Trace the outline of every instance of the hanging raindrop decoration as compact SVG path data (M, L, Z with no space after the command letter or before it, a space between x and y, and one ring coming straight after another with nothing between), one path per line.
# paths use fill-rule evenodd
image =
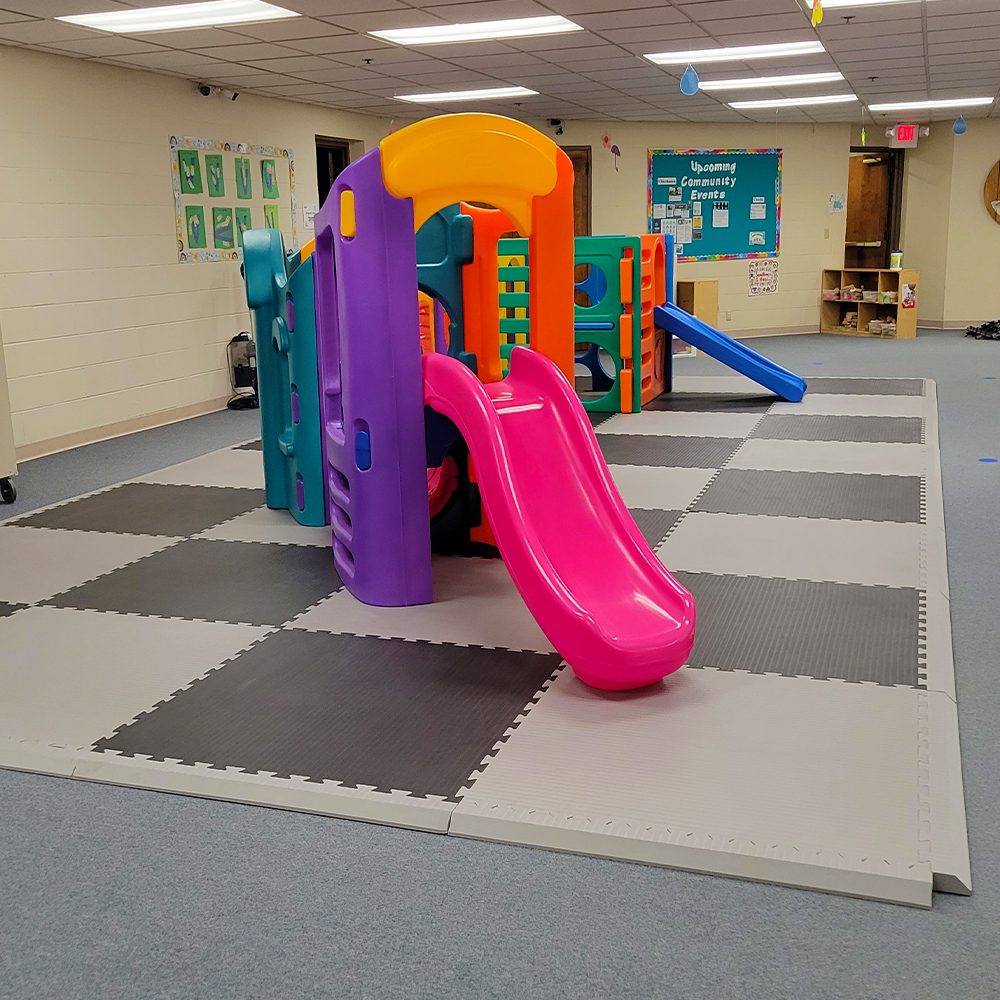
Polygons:
M959 135L965 134L967 130L967 124L963 116L960 115L955 121L953 125L953 130L954 134Z
M700 80L692 65L689 64L683 74L680 83L680 89L683 94L687 96L693 96L698 92Z

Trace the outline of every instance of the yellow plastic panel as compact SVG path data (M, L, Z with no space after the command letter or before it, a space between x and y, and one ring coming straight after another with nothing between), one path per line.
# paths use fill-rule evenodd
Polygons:
M356 225L354 192L348 188L341 191L341 202L340 223L341 235L347 238L353 238L356 234Z
M300 252L300 261L303 262L307 260L315 250L315 238L307 242L302 248Z
M557 160L558 146L550 139L526 124L500 116L484 114L454 114L425 119L388 136L380 144L383 182L390 193L399 198L413 198L415 225L417 229L438 210L461 200L485 202L505 211L523 237L531 233L531 199L552 193L558 178Z

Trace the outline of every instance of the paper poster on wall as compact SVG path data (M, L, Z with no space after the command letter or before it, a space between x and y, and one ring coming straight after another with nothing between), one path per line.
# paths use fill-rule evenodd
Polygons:
M203 206L190 205L185 208L186 218L187 242L188 246L194 249L207 247L207 236L205 224L204 210Z
M243 260L243 233L254 227L272 227L281 230L287 251L299 250L293 151L284 148L241 142L194 138L174 134L169 137L179 263L200 263ZM205 195L213 199L238 199L239 208L205 206Z
M829 194L828 209L830 214L842 213L846 211L846 195L842 194Z
M181 150L178 155L180 170L180 185L181 193L200 195L203 191L199 152L195 150Z
M778 259L753 259L748 262L749 295L753 296L778 293Z
M225 191L222 156L217 154L205 154L205 164L207 179L207 186L209 198L224 197Z
M302 209L303 213L303 220L304 228L308 231L314 230L314 219L319 210L319 206L315 204L305 204Z
M237 157L235 160L236 190L237 198L243 200L252 199L251 163L249 157Z
M659 233L675 231L671 223L673 218L705 220L699 226L691 222L691 231L686 240L677 239L679 261L701 261L778 256L780 248L781 186L782 150L776 149L648 150L647 202L648 232Z
M218 249L232 249L235 244L233 210L229 208L213 208L213 238L214 246Z
M235 214L237 245L243 247L243 233L247 230L252 228L252 218L250 208L235 208Z
M264 199L277 199L279 194L274 160L268 159L261 160L261 167L263 194Z

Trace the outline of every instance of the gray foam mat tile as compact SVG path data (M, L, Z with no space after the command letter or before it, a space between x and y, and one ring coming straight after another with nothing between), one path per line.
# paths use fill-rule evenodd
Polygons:
M188 539L104 576L60 594L47 603L56 606L169 617L278 626L342 587L334 565L332 548L201 539Z
M650 547L655 549L663 540L674 525L683 515L685 511L677 510L652 510L637 508L630 508L629 511Z
M674 576L694 594L699 618L690 666L798 676L923 687L918 672L918 640L920 593L917 589L679 572Z
M12 523L24 526L130 534L183 536L197 533L264 504L264 490L131 482L115 488L29 515Z
M262 451L262 441L258 439L236 446L234 450Z
M766 439L858 442L921 443L923 434L923 420L919 417L824 415L812 414L771 414L764 417L751 434L749 438Z
M754 396L729 393L699 392L668 392L643 405L643 410L697 412L707 412L762 413L767 411L775 401L775 397L771 395Z
M815 377L808 380L808 391L817 394L887 395L920 396L925 394L923 379L909 378L857 378Z
M469 776L507 732L560 663L559 656L299 631L282 629L97 744L93 748L181 761L335 781L348 785L454 798Z
M599 433L597 439L607 463L613 465L651 466L710 469L719 467L735 452L742 442L741 438L627 434Z
M905 522L921 522L921 478L914 476L889 476L865 474L797 472L734 469L722 469L691 510L721 513Z

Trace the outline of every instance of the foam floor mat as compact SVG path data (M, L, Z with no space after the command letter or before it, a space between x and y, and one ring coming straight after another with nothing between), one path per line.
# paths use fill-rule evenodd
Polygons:
M958 739L934 385L917 379L814 379L802 404L779 403L739 377L686 378L644 411L592 421L614 477L646 541L696 597L699 629L689 665L650 689L600 693L579 682L531 617L500 560L434 557L435 603L417 608L374 608L356 602L337 577L325 529L307 528L264 506L260 442L246 443L6 521L0 533L0 766L411 827L418 829L765 881L927 907L934 889L967 893L971 888Z

